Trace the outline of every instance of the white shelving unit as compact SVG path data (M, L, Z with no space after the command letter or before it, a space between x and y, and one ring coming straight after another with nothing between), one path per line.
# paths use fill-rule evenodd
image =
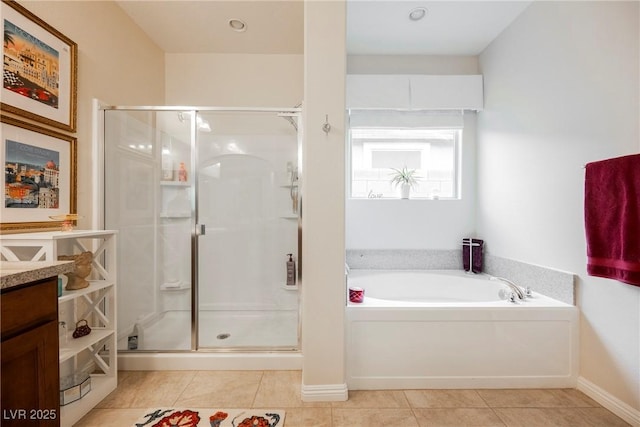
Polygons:
M76 230L67 232L60 231L3 235L0 248L3 258L12 261L56 261L59 253L67 255L88 251L93 253L92 274L89 287L71 291L64 291L58 299L59 307L68 307L72 313L71 317L73 324L68 324L67 337L60 344L59 360L61 364L72 363L74 372L84 371L89 365L92 369L91 378L91 391L80 399L60 408L61 427L70 427L95 406L117 387L116 289L116 239L117 231L105 230ZM75 323L82 319L88 319L91 329L90 335L75 339L72 336Z

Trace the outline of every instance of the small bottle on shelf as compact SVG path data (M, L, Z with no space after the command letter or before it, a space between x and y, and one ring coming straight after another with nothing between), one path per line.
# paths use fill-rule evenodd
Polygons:
M179 166L178 175L178 180L181 182L186 182L187 180L187 173L186 168L184 162L180 162Z
M163 154L162 159L162 178L160 178L164 181L173 181L174 177L173 176L174 171L173 170L173 163L171 159L168 155Z

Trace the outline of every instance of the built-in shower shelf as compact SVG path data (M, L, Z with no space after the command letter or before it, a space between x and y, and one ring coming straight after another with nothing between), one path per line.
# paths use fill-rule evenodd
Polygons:
M281 215L280 218L283 219L298 219L298 216L296 215L291 214L289 215Z
M191 184L189 182L179 181L160 181L160 185L163 186L183 187L189 187Z
M186 284L184 283L176 287L172 286L168 286L164 285L164 284L160 286L160 290L163 292L178 292L188 290L192 289L191 288L190 284Z
M279 187L284 188L298 187L298 182L294 182L293 184L289 183L284 183L279 185Z
M192 213L188 212L182 212L184 213L176 212L169 213L165 212L161 212L160 214L160 218L169 218L167 219L176 218L190 218Z
M293 291L297 291L299 289L299 285L289 285L283 284L285 285L281 285L282 288L286 290Z

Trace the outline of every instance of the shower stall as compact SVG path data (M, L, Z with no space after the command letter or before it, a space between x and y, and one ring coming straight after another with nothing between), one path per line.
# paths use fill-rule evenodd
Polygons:
M187 352L296 352L300 349L299 298L301 223L301 137L298 127L300 108L268 109L159 107L106 107L101 110L104 127L104 228L119 230L117 307L118 351L124 354Z

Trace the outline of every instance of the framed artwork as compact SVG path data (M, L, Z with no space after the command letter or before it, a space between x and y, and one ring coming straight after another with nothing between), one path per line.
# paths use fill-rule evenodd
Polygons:
M76 213L77 171L77 141L75 137L36 126L10 117L2 116L0 120L0 161L5 169L4 198L0 211L0 231L11 230L27 231L46 228L61 228L64 221L51 219Z
M77 44L12 0L2 0L0 14L4 37L2 48L3 58L3 84L0 95L2 110L22 116L26 118L71 132L76 132L77 98Z

